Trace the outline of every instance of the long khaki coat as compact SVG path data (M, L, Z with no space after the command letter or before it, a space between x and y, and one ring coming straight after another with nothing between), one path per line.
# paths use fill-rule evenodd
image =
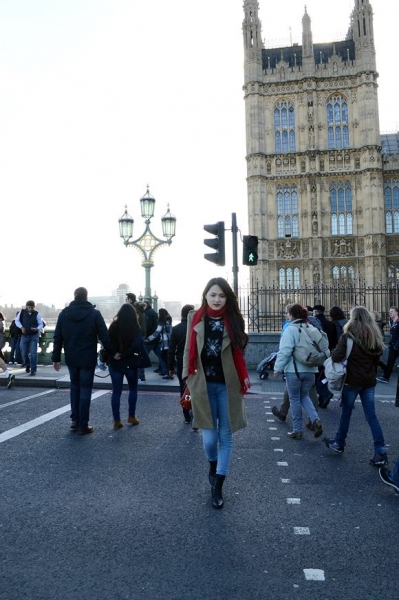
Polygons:
M196 311L191 311L188 316L187 334L183 362L183 378L188 377L187 382L191 395L193 415L193 427L204 429L207 428L214 428L208 396L207 392L206 381L201 359L201 354L204 344L204 332L205 326L203 318L195 327L197 348L197 372L192 375L188 375L188 370L190 335L193 318ZM247 425L245 406L241 390L241 385L235 367L232 353L231 344L226 328L224 328L221 357L224 376L227 389L228 398L229 420L232 433L243 428Z

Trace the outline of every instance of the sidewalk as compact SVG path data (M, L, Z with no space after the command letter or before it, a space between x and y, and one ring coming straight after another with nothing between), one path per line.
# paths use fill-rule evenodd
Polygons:
M60 372L56 372L52 365L38 365L36 376L31 376L25 372L25 368L9 367L10 372L15 375L15 387L46 388L70 388L69 372L65 364L62 364ZM146 382L138 381L138 391L165 391L179 393L179 385L177 377L172 380L165 380L153 371L155 365L145 370ZM249 371L251 386L249 394L283 393L286 385L281 376L275 380L271 370L267 379L261 381L255 369ZM389 384L377 383L376 396L396 396L396 390L398 379L398 369L394 369ZM93 389L113 389L108 371L102 371L97 369L95 373ZM0 386L6 386L7 380L3 374L0 378ZM126 382L123 389L127 389Z

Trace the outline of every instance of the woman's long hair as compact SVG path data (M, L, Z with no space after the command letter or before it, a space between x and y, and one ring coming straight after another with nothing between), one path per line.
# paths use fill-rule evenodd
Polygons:
M330 317L333 322L340 320L346 319L345 315L341 308L338 306L333 306L330 310L329 315L330 313Z
M128 349L131 345L134 337L141 332L140 326L139 326L137 313L134 307L130 304L124 303L119 310L109 328L109 333L112 344L114 345L117 351L121 353Z
M295 303L293 304L289 304L286 308L286 312L288 313L295 319L307 320L308 316L308 310L304 307L299 304Z
M382 334L372 314L365 308L361 306L357 306L351 310L349 321L344 325L343 330L346 333L358 344L364 349L372 351L383 351L384 345Z
M226 296L226 316L229 321L232 334L234 339L231 341L234 347L244 350L248 342L248 337L245 331L245 324L238 305L237 298L229 284L224 278L216 277L210 280L205 287L202 296L202 307L208 306L206 299L206 295L212 286L218 285Z
M166 309L162 308L160 308L158 312L158 323L160 324L164 324L168 321L172 322L172 318L171 316Z

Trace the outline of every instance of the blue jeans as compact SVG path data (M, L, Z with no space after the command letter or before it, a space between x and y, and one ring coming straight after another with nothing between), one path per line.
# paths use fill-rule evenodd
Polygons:
M318 414L309 396L309 392L315 381L315 374L310 372L298 372L299 377L294 373L286 373L286 384L288 391L292 414L294 432L302 432L302 405L312 422L316 419L318 419Z
M88 426L90 413L90 408L92 389L94 377L95 367L89 368L72 367L68 366L71 384L70 392L71 408L71 420L77 422L78 429L82 429Z
M396 486L399 486L399 456L396 461L393 469L391 472L391 476L393 481Z
M375 411L374 395L375 391L375 387L370 387L366 388L344 385L342 396L340 419L338 430L334 439L340 446L344 447L349 427L352 411L357 397L359 394L365 416L371 431L374 442L375 452L382 454L386 454L386 449L382 430Z
M129 408L129 417L135 417L136 406L137 402L138 382L138 369L128 368L127 366L122 368L121 370L117 370L109 366L109 370L112 382L112 391L111 404L114 421L120 421L120 400L123 388L123 380L125 375L126 377L129 388L128 404Z
M22 335L20 344L21 352L24 364L29 365L32 372L36 372L37 368L37 350L39 337L38 333L31 335Z
M202 433L204 450L209 461L217 461L217 474L223 475L227 475L232 449L232 434L230 424L228 406L228 398L226 385L221 383L211 383L207 382L207 391L214 427L213 429L203 429Z
M9 362L13 362L22 363L22 359L20 347L20 342L21 338L20 336L16 336L11 338L11 347L10 351Z

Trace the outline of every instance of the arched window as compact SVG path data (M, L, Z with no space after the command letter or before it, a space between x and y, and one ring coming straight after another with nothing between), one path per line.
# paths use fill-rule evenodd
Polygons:
M398 180L387 180L384 185L385 205L386 233L388 234L399 233L399 184Z
M331 221L331 235L349 235L353 234L352 196L351 191L351 186L350 182L335 182L330 185L330 199Z
M284 101L280 101L275 105L274 116L275 142L275 152L280 153L295 152L296 148L295 139L295 117L294 108L290 102Z
M285 268L281 267L279 270L279 284L280 288L296 288L300 286L300 271L299 267L291 267Z
M348 111L347 102L343 96L338 95L330 98L327 104L328 143L328 149L340 149L349 147L349 134Z
M334 265L332 269L332 275L334 283L338 283L342 284L353 283L355 279L355 271L353 265Z
M298 197L296 185L286 185L278 185L276 190L277 210L277 232L279 238L290 237L299 237Z

